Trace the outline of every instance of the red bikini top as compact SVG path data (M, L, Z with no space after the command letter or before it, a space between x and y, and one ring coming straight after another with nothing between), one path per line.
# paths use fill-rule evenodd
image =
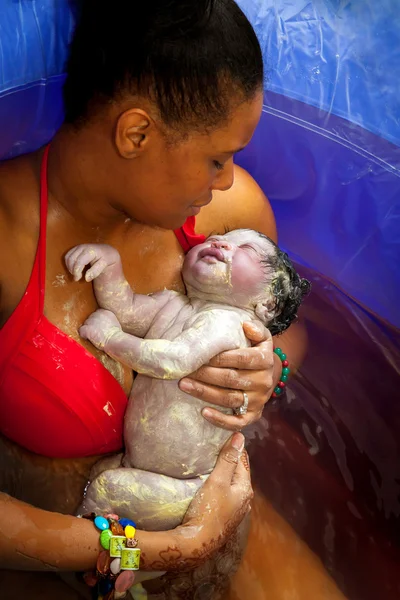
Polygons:
M0 432L21 446L38 454L54 458L81 457L119 451L123 445L123 421L127 398L121 386L105 367L82 346L51 323L43 314L45 287L47 206L48 201L47 178L48 146L43 155L41 171L40 218L40 233L34 265L27 288L20 302L0 332ZM203 242L205 238L194 233L195 217L190 217L183 227L175 233L185 252L195 245Z

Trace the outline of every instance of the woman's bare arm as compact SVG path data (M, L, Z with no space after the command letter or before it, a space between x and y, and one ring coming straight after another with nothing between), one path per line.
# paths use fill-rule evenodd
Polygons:
M192 502L182 525L173 530L161 532L136 531L142 554L141 568L145 570L179 571L194 568L206 560L225 543L230 534L235 530L247 512L252 495L250 478L245 457L242 453L244 442L244 437L237 433L225 445L220 454L213 472ZM94 568L100 551L99 534L91 521L85 519L42 510L15 499L4 493L0 493L0 568L29 571L84 571Z

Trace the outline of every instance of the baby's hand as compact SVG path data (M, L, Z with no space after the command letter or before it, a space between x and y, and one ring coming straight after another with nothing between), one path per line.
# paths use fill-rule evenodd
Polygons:
M86 271L85 279L88 283L99 276L107 267L112 265L120 260L118 251L106 244L82 244L71 249L66 255L65 259L68 270L73 275L75 282L81 279L83 270L88 264L92 267Z
M88 317L84 324L79 330L81 337L88 340L97 348L103 350L112 336L121 331L121 327L118 320L112 312L102 309L98 309Z

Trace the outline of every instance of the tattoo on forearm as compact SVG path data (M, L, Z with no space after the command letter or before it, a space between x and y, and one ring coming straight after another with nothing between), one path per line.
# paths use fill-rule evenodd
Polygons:
M163 594L163 598L170 600L193 600L194 597L219 599L226 590L232 577L236 571L242 558L247 539L249 519L245 518L237 529L236 522L229 533L229 528L198 553L186 562L184 567L179 568L177 564L181 561L179 551L175 548L169 548L164 551L160 552L160 561L155 561L155 568L164 570L175 561L174 568L160 579L157 591L153 590L156 598L160 598L159 593ZM214 550L218 546L220 537L226 535L230 538L216 551ZM147 599L152 600L153 596L150 592Z

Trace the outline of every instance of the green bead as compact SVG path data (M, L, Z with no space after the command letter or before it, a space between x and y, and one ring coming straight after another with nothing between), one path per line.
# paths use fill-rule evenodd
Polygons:
M290 373L290 369L288 367L284 367L282 370L282 375L289 375Z
M107 528L107 530L102 531L100 535L100 543L102 547L106 550L109 550L110 546L110 540L112 536L113 535L111 530Z
M288 375L282 375L280 380L283 382L286 382L288 379Z
M282 353L280 356L280 357L282 361L286 360L286 358L287 358L285 353Z
M276 395L280 395L282 393L282 389L280 387L276 387L274 390L274 391Z
M274 351L274 353L278 355L280 358L282 354L282 350L279 348L275 348Z

